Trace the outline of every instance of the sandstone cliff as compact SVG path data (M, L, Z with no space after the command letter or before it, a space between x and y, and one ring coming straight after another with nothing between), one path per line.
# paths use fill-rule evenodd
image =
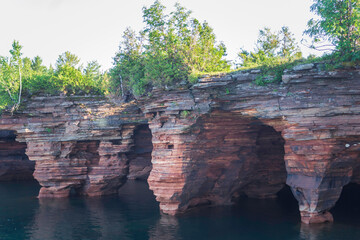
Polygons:
M24 111L13 116L3 115L0 121L0 129L9 130L17 133L17 142L21 142L28 158L36 163L34 177L42 187L38 197L66 197L72 194L95 196L116 193L118 189L126 180L131 164L127 155L129 154L136 159L137 155L133 150L134 146L134 131L146 122L140 110L133 102L116 106L103 98L95 97L36 97L25 103ZM147 169L141 169L142 174L147 174L151 169L150 156L142 162L145 162ZM2 157L0 163L5 162ZM139 171L135 169L133 174Z
M285 183L290 186L295 197L298 201L303 223L332 221L332 217L328 210L334 206L341 192L343 186L352 181L357 183L359 178L360 122L360 70L326 72L317 64L307 64L285 73L282 85L256 86L253 82L258 74L256 70L215 77L204 78L190 89L176 90L165 92L157 91L143 103L142 108L148 118L153 137L154 149L152 155L153 168L148 181L163 211L173 214L201 204L227 204L243 193L251 197L272 197Z
M143 99L137 103L113 104L103 98L85 97L38 97L30 100L23 111L13 116L5 115L0 119L0 130L14 132L17 136L16 140L26 151L27 158L36 162L34 176L41 185L40 197L64 197L74 194L93 196L116 193L118 188L129 178L146 179L149 173L148 182L156 197L162 211L172 215L200 205L219 205L230 204L242 195L255 198L273 198L287 183L298 201L303 223L332 221L332 215L327 211L334 206L341 193L342 187L350 182L359 183L360 179L360 71L355 69L329 72L321 70L320 64L308 64L286 72L281 85L256 86L253 82L259 73L253 70L214 77L206 77L190 88L184 87L166 91L154 90L151 96Z

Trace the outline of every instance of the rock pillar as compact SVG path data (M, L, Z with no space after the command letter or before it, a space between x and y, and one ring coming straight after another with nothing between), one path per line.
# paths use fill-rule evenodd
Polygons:
M299 208L302 222L308 224L313 223L332 222L333 218L329 210L334 206L340 196L343 186L349 183L353 174L353 169L356 165L356 162L359 157L359 149L352 148L352 144L347 141L339 139L312 139L301 134L298 134L298 137L291 140L286 141L285 149L286 153L285 158L288 172L287 183L290 186L295 197L299 203ZM291 134L289 131L284 135L289 137Z

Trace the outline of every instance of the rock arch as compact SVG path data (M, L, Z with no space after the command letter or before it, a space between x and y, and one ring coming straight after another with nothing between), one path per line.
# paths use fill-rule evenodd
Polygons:
M121 127L120 136L113 136L106 140L88 140L57 142L35 142L31 143L28 151L29 157L37 162L34 175L42 187L38 197L67 197L74 194L78 195L95 196L117 194L118 190L126 181L128 177L132 178L147 179L149 173L151 169L151 153L152 149L151 134L147 124L139 125L126 125Z
M284 157L284 140L278 131L258 119L244 116L240 113L220 110L216 110L196 118L195 123L170 134L166 127L178 128L174 122L180 122L182 118L174 120L170 118L166 119L158 115L151 123L155 141L153 155L153 170L150 175L149 182L150 186L160 203L160 207L165 213L176 214L200 205L223 205L230 204L241 195L257 198L273 198L286 184L286 171Z

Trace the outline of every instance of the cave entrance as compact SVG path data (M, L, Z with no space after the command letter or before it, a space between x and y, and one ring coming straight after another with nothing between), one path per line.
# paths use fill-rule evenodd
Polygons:
M346 173L342 176L342 181L337 182L344 183L348 179L348 175L350 168L352 173L349 183L348 183L342 187L341 193L337 200L334 207L330 211L334 217L334 221L347 224L356 224L358 227L360 224L360 160L360 154L359 147L357 146L360 140L358 136L353 136L347 138L345 143L341 144L346 146L346 150L342 152L338 159L342 162L338 163L334 166L340 171L345 168L346 170L342 172ZM336 184L336 178L331 179L331 183ZM349 147L345 145L349 143L351 143Z
M242 187L240 187L238 191L242 192L247 196L251 198L274 198L281 189L285 187L287 173L286 171L284 157L285 152L284 147L285 142L281 135L281 133L276 131L273 127L266 125L261 124L263 123L255 121L250 124L250 128L254 135L256 135L255 147L253 147L254 155L252 173L248 180L249 183Z
M280 133L270 126L254 118L245 117L239 113L235 112L219 111L215 111L210 114L199 118L195 131L200 131L193 148L190 165L191 165L191 172L188 177L184 192L188 193L182 197L189 200L188 207L206 204L215 205L222 205L237 201L243 197L264 199L267 198L276 198L278 193L286 186L286 179L287 175L284 158L284 146L285 142Z
M118 193L119 197L123 200L128 201L135 203L137 210L143 204L149 204L153 205L156 210L159 204L155 199L154 193L150 190L147 180L152 169L152 152L153 148L152 139L152 133L150 129L148 124L143 124L136 127L134 131L133 138L133 145L130 150L126 155L128 160L129 168L126 183L120 188Z
M0 130L0 181L13 181L30 180L34 180L33 174L35 166L35 162L29 160L29 159L25 152L28 144L16 141L16 132L11 130Z
M358 152L355 152L355 155L350 156L356 161L353 164L353 172L350 183L344 186L341 193L339 198L335 205L330 211L333 215L335 221L347 224L355 224L360 225L360 164Z
M136 127L133 137L134 144L129 153L127 153L127 157L129 161L129 173L127 177L130 180L144 180L146 181L149 175L152 168L151 157L152 152L153 148L152 141L152 134L148 124L144 124Z
M359 225L360 223L360 184L354 183L356 182L351 182L343 187L339 200L336 202L335 207L330 210L336 222L347 224L355 224Z

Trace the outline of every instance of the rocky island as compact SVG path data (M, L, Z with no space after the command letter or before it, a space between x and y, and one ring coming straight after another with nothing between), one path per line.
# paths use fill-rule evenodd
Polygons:
M12 114L3 113L0 119L0 180L4 181L35 178L41 185L39 198L55 198L81 195L90 197L117 193L118 189L129 179L146 179L160 204L161 212L174 215L203 205L228 205L245 195L250 198L274 198L281 189L288 185L298 202L302 223L315 223L333 221L330 210L339 198L343 187L350 183L360 183L360 69L325 71L320 62L297 66L285 72L282 83L258 86L253 82L260 73L257 69L201 78L198 83L190 87L185 85L170 89L154 89L148 96L128 102L116 102L103 97L85 96L39 96L30 98L24 102L25 107Z

